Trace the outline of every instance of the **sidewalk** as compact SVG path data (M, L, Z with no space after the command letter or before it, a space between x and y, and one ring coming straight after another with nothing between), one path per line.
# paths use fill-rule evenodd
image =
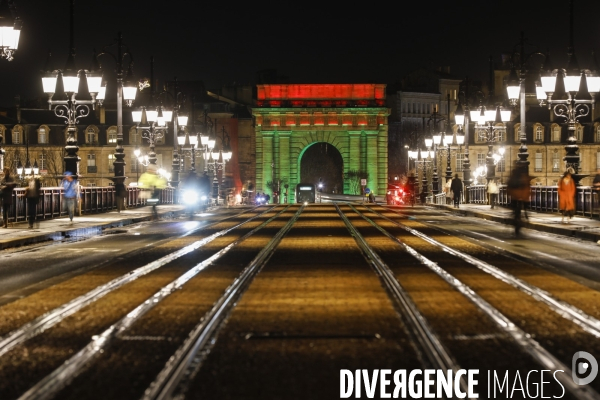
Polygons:
M557 213L547 213L535 212L527 210L528 219L524 219L524 228L566 236L595 242L599 244L600 238L600 220L579 216L574 216L568 225L561 223L562 215ZM512 225L512 211L508 208L502 206L491 209L489 205L473 204L461 204L459 209L449 205L433 205L433 206L463 215L480 218L509 225Z
M152 219L152 206L147 206L136 208L131 208L120 212L112 211L107 213L89 214L74 217L72 224L67 217L38 221L33 229L29 229L26 221L9 224L8 228L0 228L0 250L38 243L46 241L53 241L76 237L88 237L100 234L104 230L119 227ZM159 205L157 209L160 218L172 218L184 212L184 205Z

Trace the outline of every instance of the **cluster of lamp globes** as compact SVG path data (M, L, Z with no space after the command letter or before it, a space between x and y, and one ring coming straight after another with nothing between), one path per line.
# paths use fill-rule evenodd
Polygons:
M24 174L27 176L31 175L33 172L33 175L38 175L39 173L39 168L36 160L33 165L34 166L31 165L29 160L27 160L25 166L22 165L21 161L18 162L17 167L17 174L21 176Z
M79 94L80 81L81 75L85 76L87 85L88 91L92 99L91 104L97 103L102 106L106 93L106 83L100 70L96 71L92 70L76 70L68 66L63 70L46 71L42 75L42 83L44 92L49 96L50 101L56 91L59 76L61 77L65 94L71 96ZM127 106L131 106L136 97L137 91L137 84L135 81L130 67L122 84L123 94L123 98Z
M593 97L600 91L600 77L597 71L582 70L576 68L558 69L550 70L541 75L539 79L536 83L536 96L541 106L546 102L552 103L552 96L558 89L558 78L562 78L564 85L564 90L571 95L577 93L581 100L585 100L586 95L585 90ZM512 69L507 82L507 93L510 101L513 105L517 103L520 93L521 88L520 81L514 69ZM585 77L586 87L582 87L582 82Z
M432 138L424 138L426 148L430 149L434 143L437 147L441 145L448 148L453 145L454 137L450 135L441 136L441 134L437 134L432 136ZM435 150L421 150L421 157L424 159L431 158L435 157ZM419 150L408 150L408 155L410 159L418 159L419 155ZM458 134L455 136L457 145L462 146L464 143L465 136L461 134Z
M192 150L195 148L208 150L203 154L204 159L210 162L227 162L232 158L232 152L228 149L224 149L220 151L215 148L216 140L208 136L198 133L188 134L182 128L177 135L177 143L184 150ZM163 130L167 129L167 123L172 121L173 117L173 111L159 106L154 110L143 108L132 111L132 121L137 124L140 129L149 129L152 127L159 130ZM179 127L183 127L187 126L188 120L188 115L180 111L177 114L177 123ZM147 166L148 160L148 155L141 155L141 150L137 149L133 152L140 163ZM199 141L201 147L197 147ZM220 159L220 154L222 157L222 161Z
M9 1L4 1L0 6L0 57L7 59L8 62L14 59L14 53L18 48L21 29L21 21L17 18L13 20L8 2Z

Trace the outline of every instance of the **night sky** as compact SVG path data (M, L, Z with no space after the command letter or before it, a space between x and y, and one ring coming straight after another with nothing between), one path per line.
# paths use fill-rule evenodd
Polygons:
M294 83L395 83L407 73L419 67L450 66L453 74L460 78L488 80L490 55L499 60L502 53L510 53L519 41L521 31L542 51L550 49L555 66L564 66L569 35L569 2L526 1L482 2L411 2L265 2L185 1L157 2L134 0L75 0L75 40L78 68L89 68L94 48L99 49L115 42L119 29L134 58L134 71L137 77L150 77L150 57L154 56L154 74L161 84L166 80L202 80L210 91L231 82L254 84L257 70L274 69ZM70 0L15 0L23 25L19 49L13 61L0 60L0 106L11 106L16 95L26 99L43 96L39 73L45 62L48 51L52 52L55 67L63 68L69 49L69 18ZM581 67L588 66L594 46L600 52L600 0L575 0L575 51ZM116 63L105 56L102 61L106 74L112 74Z

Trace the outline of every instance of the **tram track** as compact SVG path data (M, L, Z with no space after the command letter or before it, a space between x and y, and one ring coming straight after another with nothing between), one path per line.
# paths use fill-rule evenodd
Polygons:
M27 376L35 376L37 368L45 369L44 362L35 361L41 356L36 353L36 349L48 348L51 352L44 356L48 360L70 354L73 350L66 351L65 345L72 348L80 339L59 344L63 339L65 330L73 330L69 326L79 325L87 320L92 325L102 324L106 317L94 320L87 317L77 316L84 312L89 314L102 299L104 304L111 304L110 297L117 293L134 298L128 295L128 287L144 278L149 284L140 282L145 291L151 288L156 279L151 276L166 268L166 279L179 269L185 271L190 268L169 266L175 262L193 259L193 254L210 243L220 241L240 229L249 230L243 226L258 218L264 218L276 208L272 207L255 212L249 211L222 218L209 226L217 231L197 241L186 233L188 245L173 251L153 261L119 276L108 283L100 286L56 308L29 322L5 336L2 340L2 358L0 358L0 374L5 375L20 364L26 365L34 362L35 368L27 367ZM6 380L0 393L14 393L15 386L10 380ZM107 314L130 311L118 306ZM230 219L234 225L224 228L219 224L229 224ZM58 336L49 343L48 334ZM181 243L181 238L170 239L175 243ZM247 214L240 222L236 221L242 214ZM78 332L80 337L90 330ZM28 377L21 380L21 384L32 378ZM193 229L199 233L205 229ZM18 353L25 354L25 359Z
M369 244L336 204L336 209L351 234L364 253L366 258L371 264L381 278L383 286L389 291L391 296L402 311L406 324L412 335L413 339L419 343L420 347L430 363L428 367L446 371L451 370L456 374L461 368L452 357L436 335L407 292L387 265ZM412 250L411 254L426 264L431 263ZM466 380L462 378L461 383L464 392L468 393ZM386 231L381 232L391 237ZM354 207L350 206L354 211L358 213Z
M552 370L564 370L566 376L560 381L575 398L596 399L600 397L593 389L583 386L575 385L570 378L571 370L568 365L533 339L534 335L522 329L501 312L486 301L474 290L448 272L437 263L428 259L409 246L402 240L391 234L350 204L349 207L390 239L396 242L408 252L441 277L475 304L504 332L512 337L515 342L544 368ZM598 320L568 303L557 299L549 293L514 276L494 266L468 254L450 247L415 229L391 219L369 207L362 207L367 211L434 246L445 252L466 262L504 283L508 284L544 304L555 313L569 321L575 323L587 332L596 337L598 333Z
M112 325L99 335L94 336L88 345L35 385L19 398L23 400L32 400L51 399L80 373L84 370L93 358L104 351L117 336L125 331L161 301L181 287L205 268L221 257L234 247L261 229L276 218L288 208L286 207L240 238L231 243L216 253L197 264L175 280L162 288L116 323ZM174 259L188 253L262 215L258 214L242 223L216 233L206 238L184 248L177 252L154 263L150 267L157 268ZM232 288L227 291L234 293L240 289ZM184 354L183 361L192 362ZM94 295L90 295L90 301L94 301ZM215 314L220 315L222 311L218 309ZM119 286L128 282L119 282ZM230 304L225 304L221 307L225 307ZM141 270L140 274L147 272Z
M385 208L334 204L330 206L290 206L270 208L239 223L206 236L143 266L115 280L44 315L47 320L32 321L20 333L0 339L0 373L2 358L32 338L87 310L90 304L177 260L179 265L163 277L154 292L97 333L32 386L19 399L60 399L105 398L105 393L90 393L91 385L102 387L114 382L109 398L119 389L120 398L141 398L145 400L194 398L221 390L223 399L239 397L243 381L251 393L264 385L250 366L258 363L276 376L299 368L289 363L277 365L277 357L302 360L300 368L323 364L315 361L330 353L338 356L326 371L353 367L344 354L359 342L374 354L361 356L360 368L381 368L391 362L406 368L428 368L457 371L476 367L476 360L459 352L468 348L488 368L507 366L507 360L495 360L493 356L510 353L517 369L565 370L558 378L570 397L580 399L600 399L592 387L574 385L565 354L555 354L562 343L559 334L550 348L540 341L540 331L525 318L545 306L547 312L535 318L562 319L574 325L571 329L596 340L600 333L600 323L595 317L489 262L478 258L480 253L461 249L433 236L416 221L390 216ZM357 295L369 301L377 297L378 311L369 317L363 311L340 316L331 321L331 310L347 310L339 307ZM503 301L529 296L537 306L521 301L510 310ZM288 383L291 398L305 398L304 388ZM451 316L432 312L432 299L445 305ZM127 376L134 376L136 372L142 376L126 394ZM328 305L307 315L306 304ZM360 289L355 293L347 291L346 276ZM345 249L336 256L324 256L330 247ZM233 380L233 388L223 388L223 379ZM194 253L211 242L211 251ZM242 233L236 233L251 220L255 222ZM177 309L186 310L181 319L176 315ZM372 317L381 313L383 324ZM353 317L365 318L364 326ZM461 389L466 392L466 382L461 380ZM150 345L154 354L144 354ZM302 244L312 252L305 255ZM460 317L464 311L471 319ZM312 258L317 265L308 267ZM253 354L258 360L247 359Z
M157 260L136 269L127 274L117 278L104 285L100 286L89 292L35 319L0 339L0 356L5 354L16 346L30 338L50 328L91 303L101 298L107 294L153 271L180 257L193 251L258 217L268 211L263 212L232 227L222 230L203 239L196 241L182 249L162 257ZM183 236L188 236L192 232L186 232ZM224 221L222 220L213 224L215 225Z

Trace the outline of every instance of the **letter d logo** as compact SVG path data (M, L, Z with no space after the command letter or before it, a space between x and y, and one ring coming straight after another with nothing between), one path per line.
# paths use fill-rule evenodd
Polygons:
M598 364L596 359L589 353L583 351L579 351L573 355L572 362L572 377L575 384L580 385L586 385L592 382L596 377L598 373ZM588 372L590 371L588 376L585 378L579 378L577 374L582 375ZM587 362L577 362L581 359L585 359Z

